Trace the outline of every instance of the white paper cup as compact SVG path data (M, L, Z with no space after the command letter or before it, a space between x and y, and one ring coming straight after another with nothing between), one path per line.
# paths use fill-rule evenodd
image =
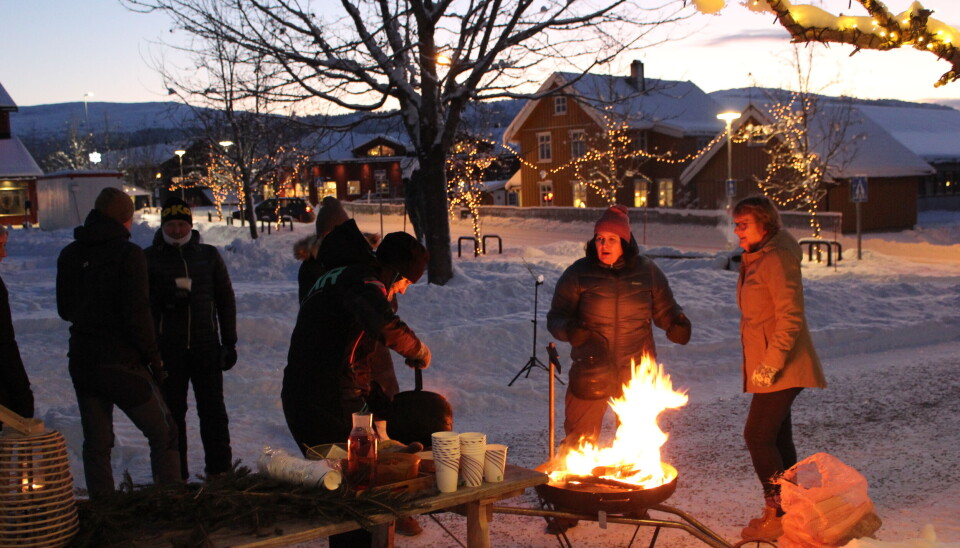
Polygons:
M441 460L434 458L435 468L435 473L437 488L442 493L447 493L456 491L458 482L459 471L456 461Z
M460 469L460 476L463 482L466 487L477 487L482 484L484 475L483 473L484 459L483 453L464 453L461 454Z
M503 482L504 474L508 446L500 444L490 444L486 446L484 464L484 480L488 482Z

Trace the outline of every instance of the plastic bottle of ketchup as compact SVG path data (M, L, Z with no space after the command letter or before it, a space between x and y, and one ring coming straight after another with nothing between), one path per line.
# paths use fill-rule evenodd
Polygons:
M378 450L378 439L373 427L373 414L360 412L351 414L353 427L348 439L348 478L354 489L364 489L372 486L375 480Z

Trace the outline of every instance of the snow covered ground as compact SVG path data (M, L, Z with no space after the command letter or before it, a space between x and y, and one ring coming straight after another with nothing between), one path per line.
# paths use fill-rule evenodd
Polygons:
M844 237L845 259L836 266L803 264L808 320L831 387L803 392L794 406L795 437L801 457L822 451L834 454L867 476L871 496L884 523L878 534L885 541L918 538L923 524L933 524L942 542L960 542L960 338L960 215L936 212L923 215L915 231L865 235L863 260L856 260L856 240ZM509 462L533 468L547 455L547 374L540 369L506 387L531 355L535 286L531 273L546 278L539 290L537 356L546 363L546 314L555 283L563 269L580 256L593 224L487 219L483 231L503 237L504 254L455 258L456 277L444 287L418 283L400 298L400 314L432 348L434 362L424 375L426 389L443 393L455 408L455 430L487 432L489 442L509 444ZM736 273L725 269L726 227L647 225L645 245L651 254L713 251L718 258L657 259L694 326L692 343L680 348L657 333L659 357L676 385L689 391L690 404L661 416L661 427L671 435L662 453L680 471L679 487L668 503L689 513L730 542L738 540L739 529L761 510L761 495L740 433L749 399L740 392L738 314L735 299ZM304 224L251 241L242 227L206 222L199 212L197 226L205 242L219 246L231 273L238 299L239 364L224 377L235 457L252 467L264 444L297 452L285 426L279 398L282 373L297 309L293 242L313 227ZM67 370L67 324L57 317L54 290L57 252L72 239L72 231L12 230L0 272L9 289L17 339L35 391L38 417L67 437L76 485L84 486L79 456L82 439L78 410ZM147 444L128 420L117 412L114 464L117 475L128 469L136 481L149 481ZM494 546L555 546L556 538L544 535L542 519L499 515L491 526ZM584 523L567 533L576 546L619 546L628 543L633 527ZM437 524L423 517L424 534L412 539L398 537L398 546L456 546ZM136 217L134 241L148 245L159 222L156 214ZM202 457L195 417L190 418L191 473L202 473ZM701 545L685 532L662 531L657 546L674 547ZM444 524L465 539L465 518L443 514ZM383 218L385 232L411 228L398 216ZM358 215L360 229L378 232L382 219ZM402 389L412 388L413 374L397 360ZM467 221L454 220L453 237L471 234ZM533 506L533 492L507 503ZM559 430L563 414L561 389L556 413ZM647 544L652 530L641 529L638 542ZM560 344L562 363L568 364L568 346Z

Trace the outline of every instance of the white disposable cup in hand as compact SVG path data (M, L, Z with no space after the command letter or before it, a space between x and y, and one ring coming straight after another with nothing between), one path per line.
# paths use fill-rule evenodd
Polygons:
M192 279L188 277L179 277L175 279L175 284L177 289L185 290L190 291L192 287Z

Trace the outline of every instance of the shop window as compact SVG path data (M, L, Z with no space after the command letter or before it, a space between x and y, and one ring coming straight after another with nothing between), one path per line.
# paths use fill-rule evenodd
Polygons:
M361 191L360 182L359 180L348 180L347 183L347 190L349 195L353 196L360 195Z

